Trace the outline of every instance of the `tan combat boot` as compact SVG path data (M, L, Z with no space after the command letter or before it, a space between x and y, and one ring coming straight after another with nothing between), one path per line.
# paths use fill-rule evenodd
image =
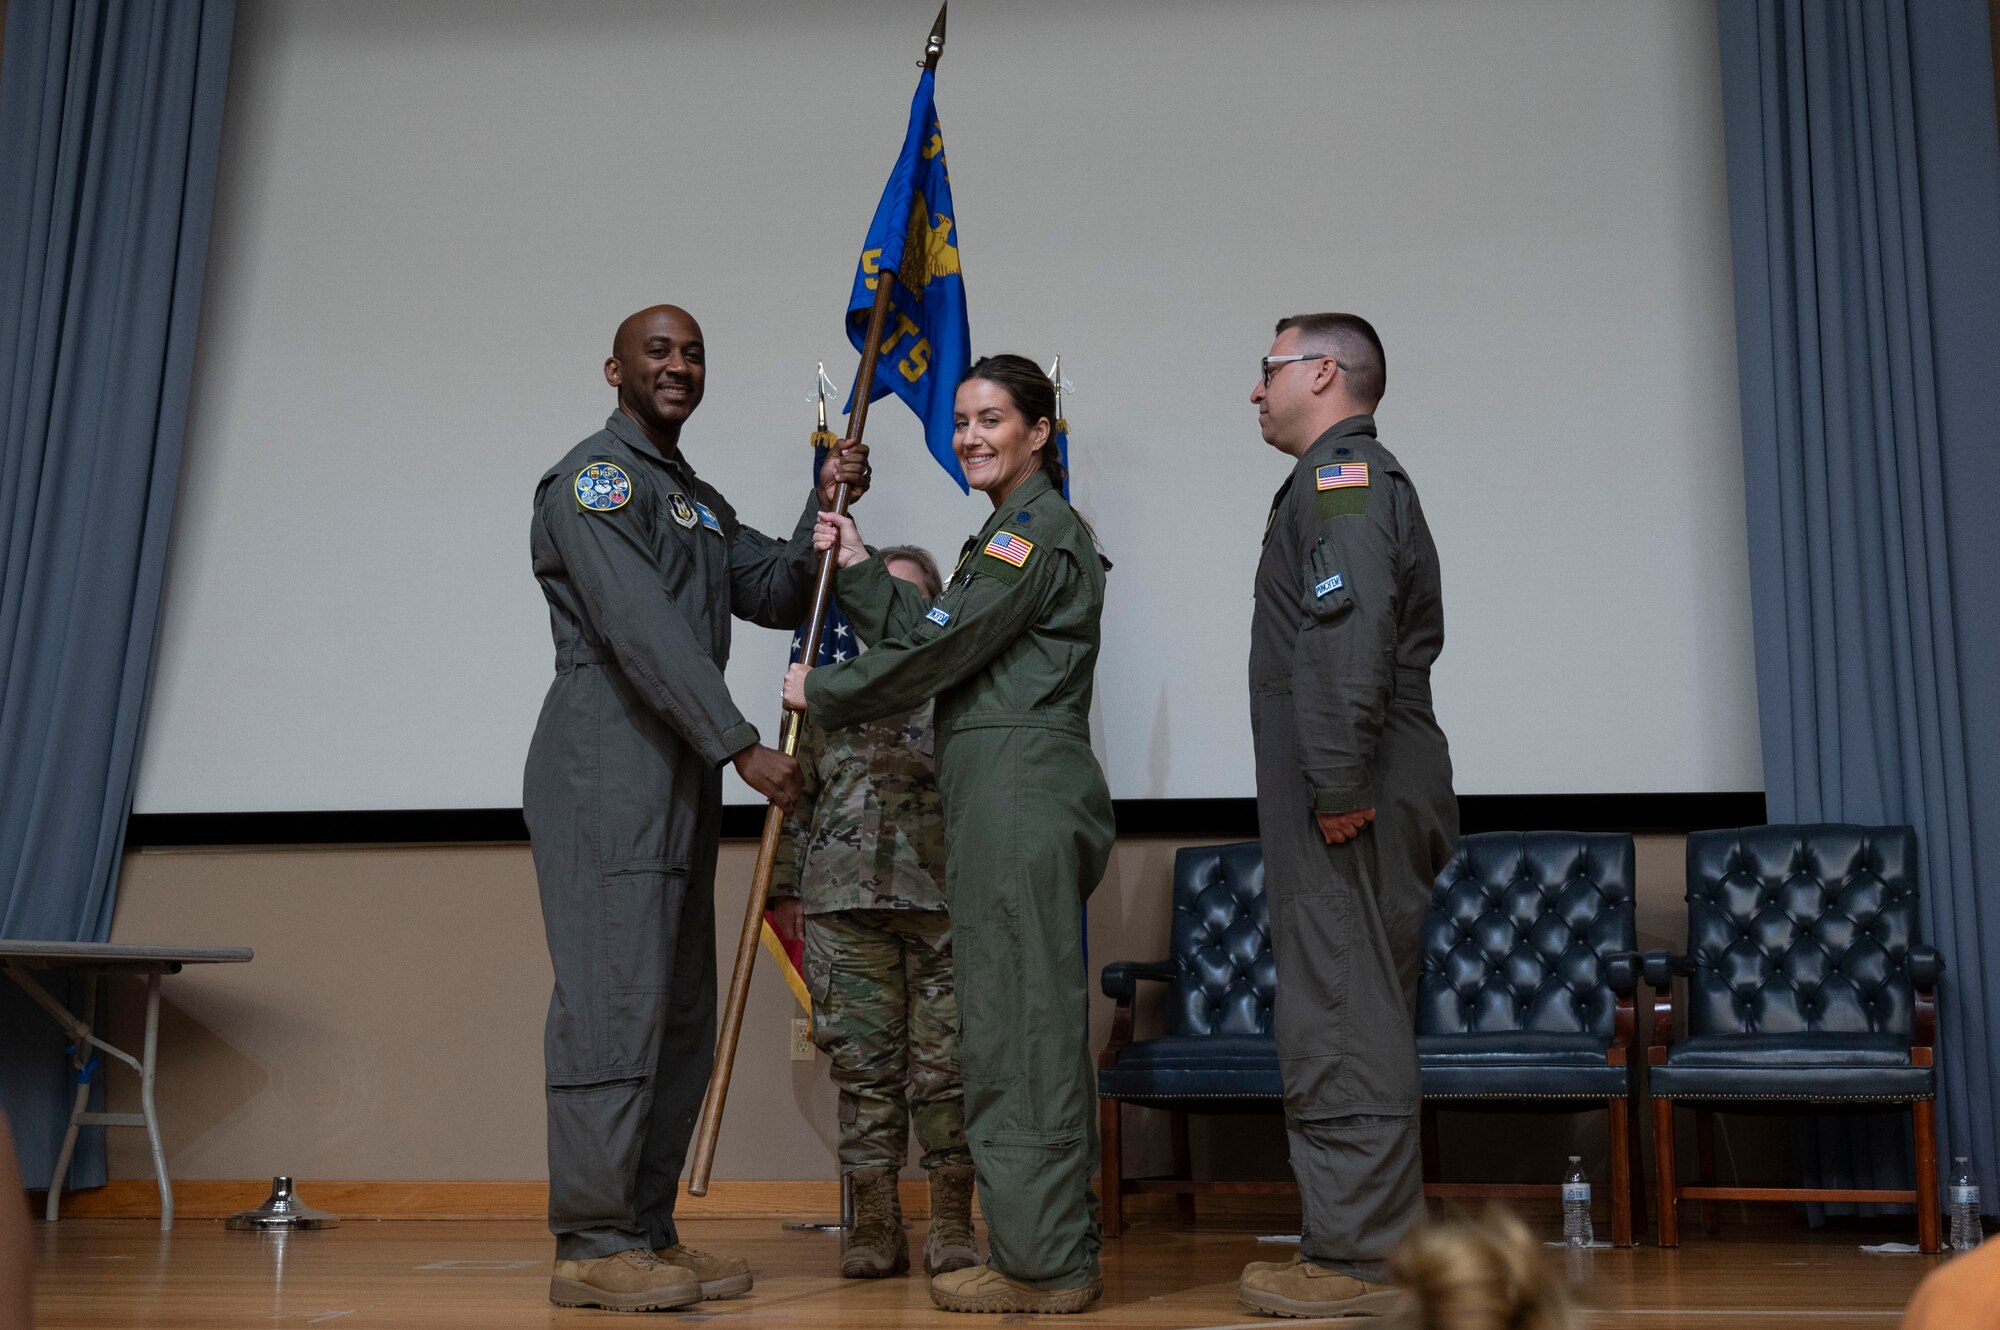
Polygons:
M857 1168L847 1176L852 1190L853 1227L843 1236L841 1274L843 1278L883 1278L905 1273L910 1268L907 1241L902 1225L897 1171L886 1167Z
M1273 1316L1302 1318L1380 1316L1395 1310L1403 1296L1394 1286L1368 1283L1298 1257L1288 1264L1252 1263L1238 1280L1238 1301L1250 1310Z
M699 1281L702 1300L729 1298L748 1294L753 1282L748 1262L742 1258L717 1256L678 1244L670 1247L655 1249L655 1255L664 1263L680 1266L693 1272Z
M673 1309L701 1301L701 1284L693 1272L681 1266L664 1263L651 1251L643 1248L622 1251L608 1257L586 1260L556 1260L548 1294L552 1304L564 1307L595 1307L618 1311L640 1311Z
M1102 1295L1102 1280L1095 1278L1075 1288L1044 1290L1020 1283L982 1264L934 1276L930 1290L933 1303L943 1310L965 1313L1009 1313L1060 1314L1081 1312Z
M978 1265L979 1258L971 1217L975 1172L971 1166L946 1166L929 1173L931 1213L930 1225L924 1249L924 1269L930 1276Z

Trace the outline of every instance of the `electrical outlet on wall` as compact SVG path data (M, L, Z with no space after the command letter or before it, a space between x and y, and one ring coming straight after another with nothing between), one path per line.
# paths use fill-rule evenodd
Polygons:
M790 1059L794 1061L811 1061L814 1056L814 1047L811 1041L809 1017L794 1017L791 1022Z

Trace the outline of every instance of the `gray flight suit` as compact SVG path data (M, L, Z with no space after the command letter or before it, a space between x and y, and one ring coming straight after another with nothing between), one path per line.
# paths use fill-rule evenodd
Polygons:
M1274 1013L1291 1159L1303 1202L1304 1257L1371 1283L1386 1280L1386 1255L1421 1216L1420 1089L1413 1019L1419 932L1436 878L1456 846L1458 818L1447 743L1432 711L1429 672L1444 643L1438 557L1414 487L1400 464L1377 440L1372 415L1335 424L1306 451L1273 501L1256 578L1249 674L1260 822L1277 978ZM1344 845L1325 845L1313 813L1377 810L1373 823Z
M533 568L549 603L557 666L527 756L524 799L555 983L545 1031L551 1229L560 1259L588 1259L677 1242L673 1213L678 1178L710 1070L715 1040L716 967L713 916L722 763L759 737L730 698L722 675L730 644L730 614L773 628L792 628L807 611L814 568L811 534L818 504L810 498L789 541L776 541L738 523L733 509L678 454L663 458L630 418L619 411L540 479L530 533Z
M855 661L811 670L804 689L810 712L823 727L838 728L911 709L935 696L937 771L947 837L947 890L953 930L966 1126L995 1271L1041 1289L1075 1288L1097 1277L1100 1234L1092 1183L1098 1164L1094 1078L1085 1023L1086 992L1079 910L1103 876L1115 833L1108 791L1090 743L1088 721L1105 588L1104 564L1074 513L1041 473L1026 479L972 540L936 602L889 575L878 557L841 572L839 603L870 648Z

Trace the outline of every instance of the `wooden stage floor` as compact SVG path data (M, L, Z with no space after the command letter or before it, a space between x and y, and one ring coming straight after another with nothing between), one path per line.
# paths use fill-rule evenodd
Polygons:
M168 1235L146 1220L76 1219L37 1227L37 1326L45 1330L234 1330L239 1327L459 1330L635 1324L639 1320L778 1330L846 1330L1023 1324L1220 1329L1325 1324L1257 1318L1235 1303L1234 1279L1244 1261L1287 1258L1291 1248L1257 1242L1257 1227L1231 1219L1186 1230L1165 1219L1135 1223L1104 1252L1106 1294L1093 1314L1070 1317L954 1317L931 1308L921 1276L866 1283L835 1278L836 1237L784 1232L775 1219L690 1220L686 1237L699 1247L748 1255L759 1279L751 1296L642 1317L552 1308L546 1301L550 1240L539 1224L520 1221L350 1221L337 1230L276 1237L225 1232L218 1221L186 1220ZM1718 1238L1694 1235L1676 1252L1652 1247L1549 1255L1568 1262L1581 1296L1593 1307L1584 1324L1641 1330L1806 1327L1816 1330L1893 1330L1907 1296L1938 1258L1863 1254L1858 1244L1906 1238L1892 1229L1814 1235L1786 1218L1765 1225L1730 1224ZM913 1248L923 1239L920 1221L912 1227Z

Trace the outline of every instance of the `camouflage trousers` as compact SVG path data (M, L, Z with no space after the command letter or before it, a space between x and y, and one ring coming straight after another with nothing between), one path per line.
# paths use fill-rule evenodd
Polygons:
M875 1166L902 1167L912 1124L927 1168L971 1165L964 1125L964 1098L958 1059L958 1026L949 915L933 910L860 909L808 915L803 924L805 976L813 1001L813 1039L832 1062L832 1078L839 1090L839 1159L843 1171Z

